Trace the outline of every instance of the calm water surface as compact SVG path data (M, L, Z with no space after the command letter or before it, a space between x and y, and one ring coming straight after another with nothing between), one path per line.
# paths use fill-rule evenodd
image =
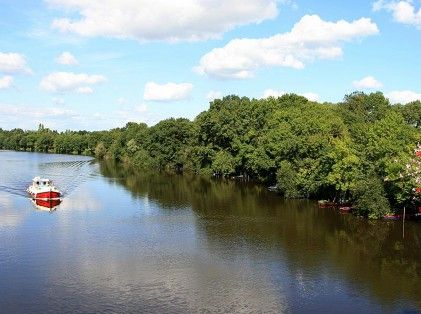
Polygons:
M327 209L320 209L311 201L285 201L261 187L253 185L204 179L197 177L156 174L134 174L116 165L104 164L100 165L80 156L51 155L0 151L0 311L5 313L16 312L36 313L57 312L139 312L163 313L196 312L246 313L297 312L421 312L421 223L406 222L404 240L401 222L370 222ZM54 212L38 210L26 196L25 189L36 174L52 178L65 192L65 199Z

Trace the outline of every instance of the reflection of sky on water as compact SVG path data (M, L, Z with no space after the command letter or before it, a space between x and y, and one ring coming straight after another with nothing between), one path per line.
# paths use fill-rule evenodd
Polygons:
M226 263L223 258L217 258L209 249L206 237L197 232L197 223L195 214L189 209L170 211L161 208L154 202L149 202L148 197L135 198L127 197L127 191L111 183L105 183L101 180L92 180L79 187L57 212L57 227L54 233L54 256L49 262L48 280L54 287L54 299L49 301L59 307L69 293L98 310L109 308L114 310L136 308L146 310L164 311L168 310L179 311L207 309L213 311L235 312L242 311L278 311L285 308L285 300L276 293L267 275L260 271L258 276L253 275L254 270L246 264L239 268L237 263Z
M315 209L312 204L292 202L282 204L276 197L261 190L228 183L202 182L195 179L168 177L156 174L150 179L125 181L122 175L109 179L93 171L77 184L52 214L36 211L27 198L0 190L0 309L7 312L45 312L48 308L60 312L96 312L100 311L123 312L196 312L203 310L214 312L263 312L302 311L325 312L334 309L343 312L376 312L384 310L407 309L408 304L413 304L420 283L408 283L408 276L401 280L389 269L402 267L389 258L400 252L388 253L384 245L395 240L393 228L388 225L370 225ZM381 253L383 276L390 275L390 280L383 279L375 264ZM416 271L416 262L407 252L399 261L412 261ZM418 232L417 226L408 225L408 232ZM385 287L387 282L392 282L399 288ZM412 245L415 249L418 245L412 242L398 246ZM407 287L407 294L396 295ZM402 295L412 297L408 302ZM368 254L374 249L374 257Z
M18 227L22 222L25 218L27 214L25 211L19 211L15 205L14 196L10 194L5 194L4 192L0 192L0 228L7 228L5 227L13 228Z

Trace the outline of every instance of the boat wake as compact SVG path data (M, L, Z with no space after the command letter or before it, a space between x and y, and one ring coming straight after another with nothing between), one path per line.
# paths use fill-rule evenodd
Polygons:
M95 175L98 170L93 161L93 159L83 160L37 162L36 164L30 163L19 163L19 165L13 164L8 166L4 164L0 168L1 175L0 180L0 192L3 192L19 196L28 197L27 189L30 184L33 177L38 176L51 179L54 183L54 185L58 187L62 193L62 197L65 197L72 193L77 187Z
M94 171L93 160L84 161L74 161L56 162L52 162L41 164L39 168L42 176L51 179L54 183L54 185L58 187L62 194L62 198L68 195L80 185L90 178Z
M0 191L20 196L26 196L28 195L26 191L26 189L27 187L22 186L21 188L13 187L8 186L0 185Z

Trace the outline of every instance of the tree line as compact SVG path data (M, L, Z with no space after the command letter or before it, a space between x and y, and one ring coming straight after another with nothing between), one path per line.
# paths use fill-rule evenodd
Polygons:
M288 94L276 98L252 99L232 95L212 101L208 110L201 113L192 121L182 118L164 120L150 127L143 123L128 122L124 127L103 131L73 131L57 132L40 125L37 131L17 129L0 131L0 149L92 155L99 159L116 160L139 170L150 169L184 172L225 177L238 176L258 181L268 185L276 185L277 190L287 198L311 198L350 202L355 205L358 214L371 218L377 218L405 207L414 209L420 205L415 189L420 178L420 158L415 157L415 150L421 139L421 101L416 101L403 105L393 105L380 92L368 94L355 92L345 96L343 101L337 104L312 102L301 96Z

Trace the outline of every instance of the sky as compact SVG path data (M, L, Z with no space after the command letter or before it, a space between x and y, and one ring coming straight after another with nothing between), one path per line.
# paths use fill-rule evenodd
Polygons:
M101 130L124 126L129 121L146 123L150 126L169 117L182 117L193 119L201 112L208 109L210 100L232 94L254 98L274 97L287 93L295 93L320 102L340 102L345 95L357 90L368 93L382 91L393 104L421 100L421 0L356 0L352 1L324 0L92 0L0 0L0 129L37 129L39 122L54 130Z

